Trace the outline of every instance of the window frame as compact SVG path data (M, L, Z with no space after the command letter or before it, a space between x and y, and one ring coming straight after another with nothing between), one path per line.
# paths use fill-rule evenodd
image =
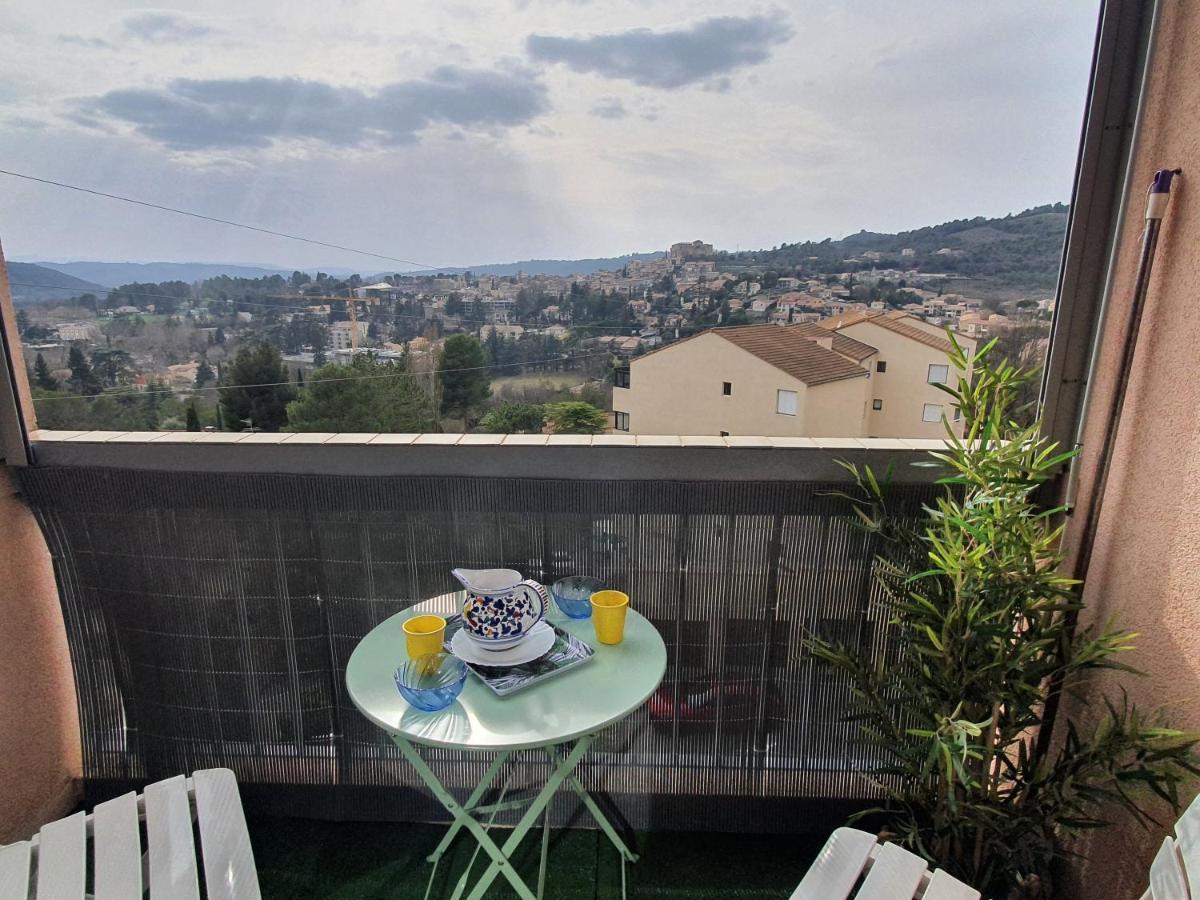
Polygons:
M614 419L614 430L628 433L630 429L630 416L628 412L613 409ZM624 424L623 428L621 424L623 418Z
M927 384L938 384L945 385L949 384L950 372L950 368L949 364L929 364L927 370ZM944 380L934 381L934 369L940 369L945 371Z
M1043 373L1040 400L1046 434L1064 445L1072 445L1084 411L1087 378L1110 289L1108 281L1124 218L1122 199L1139 193L1131 178L1142 91L1154 53L1152 37L1157 4L1145 4L1130 0L1104 0L1099 14L1063 255L1055 298L1049 351ZM47 452L42 454L26 370L15 331L15 313L0 249L0 403L0 452L9 465L41 465L53 458L61 464L79 464L63 438L46 439ZM301 464L277 463L275 456L310 456L299 451L307 441L294 441L285 454L276 446L272 457L263 456L264 447L213 446L223 459L235 458L237 468L256 471L288 470ZM127 453L100 453L115 465L134 455L140 465L173 445L159 433L127 433L116 439ZM222 432L195 446L238 444L246 435ZM92 440L81 434L76 437L79 449L108 447L111 436ZM354 435L324 437L352 447ZM421 435L431 443L448 443L443 435ZM173 446L193 449L191 441Z
M875 372L879 374L887 374L887 360L877 360L875 364Z
M631 385L631 370L629 366L621 366L614 369L614 377L613 384L614 388L629 389Z
M928 424L938 423L942 422L945 415L945 408L944 404L926 403L923 404L922 415L922 422ZM932 419L928 418L928 411L932 408L938 410L936 418Z
M883 400L879 398L874 398L872 401L872 411L881 411L883 407Z
M776 406L776 415L781 415L793 417L797 416L799 391L784 389L777 389ZM791 399L792 412L787 412L782 409L782 401L785 395L790 395Z
M722 383L722 395L727 397L732 396L732 382L724 381Z

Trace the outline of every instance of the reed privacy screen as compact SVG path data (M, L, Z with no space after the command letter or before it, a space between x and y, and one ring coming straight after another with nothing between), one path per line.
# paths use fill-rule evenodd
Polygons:
M85 776L93 797L180 772L223 765L235 770L253 808L320 817L423 819L438 814L391 742L348 703L343 668L357 641L379 621L424 599L456 588L451 568L508 566L548 584L564 575L588 573L631 595L667 641L667 680L644 709L603 735L581 772L590 789L615 795L634 826L737 829L813 827L812 810L870 796L858 775L853 726L843 722L848 688L801 651L805 631L853 639L883 656L889 653L871 577L872 547L826 484L795 482L695 482L376 477L139 471L69 466L23 469L20 483L46 534L59 582L81 709ZM429 756L447 785L474 786L487 760L438 750ZM932 487L896 486L893 496L915 511ZM542 764L532 757L515 765L514 784L540 777ZM571 816L574 800L563 795L554 815Z

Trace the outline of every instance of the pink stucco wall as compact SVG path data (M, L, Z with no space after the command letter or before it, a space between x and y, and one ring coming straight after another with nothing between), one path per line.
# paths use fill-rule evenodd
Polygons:
M1085 442L1085 476L1093 468L1120 348L1120 335L1134 278L1143 223L1145 188L1154 169L1181 166L1186 175L1176 183L1163 229L1138 344L1135 372L1128 390L1085 596L1093 622L1115 615L1120 624L1139 633L1136 653L1126 660L1147 673L1148 678L1102 678L1088 689L1093 701L1120 683L1129 689L1131 699L1148 707L1166 707L1175 726L1200 731L1200 379L1195 368L1200 338L1200 0L1177 0L1162 5L1158 46L1137 158L1136 185L1124 234L1111 328L1106 336L1096 400ZM1129 824L1096 837L1081 847L1090 859L1079 867L1075 895L1088 898L1139 897L1153 853L1164 835ZM1083 521L1074 521L1069 537L1076 540Z
M0 463L0 844L28 836L43 823L68 811L74 805L81 768L77 709L61 611L47 547L32 515L15 495L9 472Z

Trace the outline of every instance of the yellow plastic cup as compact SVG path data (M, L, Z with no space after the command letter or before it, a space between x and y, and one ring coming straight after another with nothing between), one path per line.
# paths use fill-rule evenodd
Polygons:
M627 594L616 590L602 590L591 594L592 619L598 641L605 644L618 644L622 641L626 616L631 598Z
M403 622L408 656L413 658L442 652L446 622L442 616L428 614L411 617Z

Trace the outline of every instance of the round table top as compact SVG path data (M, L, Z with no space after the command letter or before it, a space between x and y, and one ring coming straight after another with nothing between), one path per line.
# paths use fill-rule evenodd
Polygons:
M395 615L376 626L356 646L346 666L346 684L351 701L370 720L388 732L417 743L444 748L478 750L517 750L565 742L597 731L626 717L650 698L662 680L666 666L666 648L660 635L651 623L631 608L627 616L623 643L608 646L596 641L591 619L568 620L554 605L546 619L589 644L596 652L591 660L501 699L470 673L459 699L445 710L429 714L408 705L396 688L392 673L407 658L402 624L409 616L425 613L448 615L459 612L466 593L461 591L434 598Z

